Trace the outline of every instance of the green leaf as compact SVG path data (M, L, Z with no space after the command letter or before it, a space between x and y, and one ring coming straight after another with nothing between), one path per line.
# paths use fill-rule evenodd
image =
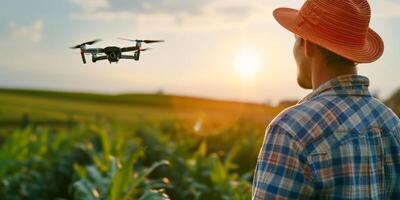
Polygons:
M152 190L148 190L150 191L146 191L139 199L140 200L170 200L169 196L163 192L162 191Z
M143 151L137 151L134 153L130 154L128 161L125 163L121 164L121 169L118 170L115 175L111 185L110 200L115 200L128 199L130 195L135 195L136 185L132 184L133 180L132 171L133 166L139 157L143 155Z

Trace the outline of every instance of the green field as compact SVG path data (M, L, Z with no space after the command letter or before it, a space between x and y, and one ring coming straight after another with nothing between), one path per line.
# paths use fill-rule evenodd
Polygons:
M256 159L268 123L284 106L273 107L257 104L223 101L159 94L132 94L110 95L45 91L0 89L0 176L2 180L0 190L1 199L166 199L250 199L251 181Z
M288 101L276 107L257 104L223 101L159 94L134 94L106 95L82 93L6 89L0 89L0 199L105 199L118 200L138 199L142 200L157 199L251 199L251 183L258 152L262 143L265 129L270 120L286 107L294 102ZM384 102L400 115L400 90Z
M1 126L18 125L21 121L22 115L28 115L29 120L37 124L47 124L45 125L63 124L70 120L78 122L90 122L102 119L127 124L140 120L151 121L157 121L174 120L185 121L186 126L192 124L201 119L205 127L213 126L212 128L229 126L240 121L245 121L264 128L268 120L282 109L264 105L245 103L211 100L179 96L148 94L137 94L105 95L82 93L74 93L43 91L23 90L10 90L2 89L0 92L0 120Z

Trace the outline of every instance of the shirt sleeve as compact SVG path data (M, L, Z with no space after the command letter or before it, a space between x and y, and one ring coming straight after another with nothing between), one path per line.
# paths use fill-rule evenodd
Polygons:
M301 155L302 148L299 142L284 129L277 125L272 125L267 128L266 134L258 158L253 181L252 194L252 199L308 199L312 197L314 191L311 178L311 173L306 160Z

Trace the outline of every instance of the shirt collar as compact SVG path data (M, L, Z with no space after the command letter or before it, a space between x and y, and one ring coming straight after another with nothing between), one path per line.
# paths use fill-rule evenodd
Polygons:
M323 96L332 95L336 95L336 96L340 95L357 96L371 96L371 95L368 89L369 84L369 80L367 77L359 75L342 75L334 78L322 84L316 89L298 102L298 104L308 101L316 97Z

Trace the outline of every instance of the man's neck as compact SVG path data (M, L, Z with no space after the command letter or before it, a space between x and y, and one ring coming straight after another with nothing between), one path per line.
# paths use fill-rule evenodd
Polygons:
M330 67L325 65L321 65L317 67L312 67L312 86L313 90L317 89L320 85L336 77L343 75L354 74L354 75L358 74L356 66L350 66Z

